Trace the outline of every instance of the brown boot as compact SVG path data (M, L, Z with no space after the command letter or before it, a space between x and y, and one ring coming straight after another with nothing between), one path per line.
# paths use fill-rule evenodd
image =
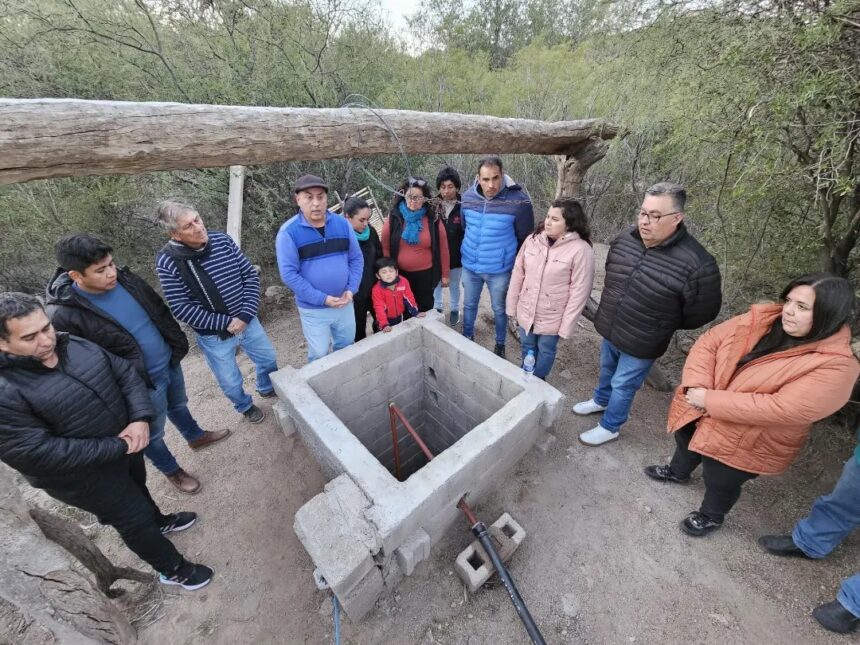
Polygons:
M227 429L212 431L205 431L199 439L193 441L188 444L193 450L198 450L226 438L231 434L231 430Z
M196 494L201 488L201 483L195 478L180 467L178 470L171 474L165 475L168 480L179 490L184 493L191 494Z

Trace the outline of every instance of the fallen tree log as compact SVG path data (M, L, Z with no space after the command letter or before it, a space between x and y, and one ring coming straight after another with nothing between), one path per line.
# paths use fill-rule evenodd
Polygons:
M392 154L517 153L573 156L591 142L615 138L619 128L598 119L552 122L450 113L436 113L398 110L285 108L73 100L69 99L0 99L0 185L42 178L115 174L131 174L162 170L262 164L283 161L304 161Z

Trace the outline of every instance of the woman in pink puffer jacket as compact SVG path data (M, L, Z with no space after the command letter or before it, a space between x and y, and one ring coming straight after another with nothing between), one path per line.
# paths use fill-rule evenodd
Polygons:
M522 342L522 357L532 350L536 360L534 374L544 380L552 368L559 338L569 338L573 335L577 321L591 293L594 274L594 258L588 221L580 203L572 199L559 199L552 203L545 218L524 242L516 258L506 299L507 315L516 317Z

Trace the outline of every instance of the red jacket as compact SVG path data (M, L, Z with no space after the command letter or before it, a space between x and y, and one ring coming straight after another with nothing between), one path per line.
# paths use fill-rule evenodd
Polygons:
M372 304L380 331L388 326L390 319L395 319L402 316L406 310L413 316L417 316L419 311L416 305L416 301L408 281L405 277L399 275L393 290L384 286L378 280L371 291Z

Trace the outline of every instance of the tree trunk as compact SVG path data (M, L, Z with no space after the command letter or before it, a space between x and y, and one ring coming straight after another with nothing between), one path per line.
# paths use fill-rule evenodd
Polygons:
M42 178L89 175L130 174L161 170L259 164L290 160L316 160L389 154L520 153L574 155L597 139L612 139L619 129L598 119L552 122L473 115L392 110L279 108L45 99L1 99L0 104L0 185Z
M66 645L92 645L96 643L128 644L136 641L135 630L115 606L84 577L72 570L72 562L67 553L43 535L30 517L12 471L0 463L0 643L62 643Z

